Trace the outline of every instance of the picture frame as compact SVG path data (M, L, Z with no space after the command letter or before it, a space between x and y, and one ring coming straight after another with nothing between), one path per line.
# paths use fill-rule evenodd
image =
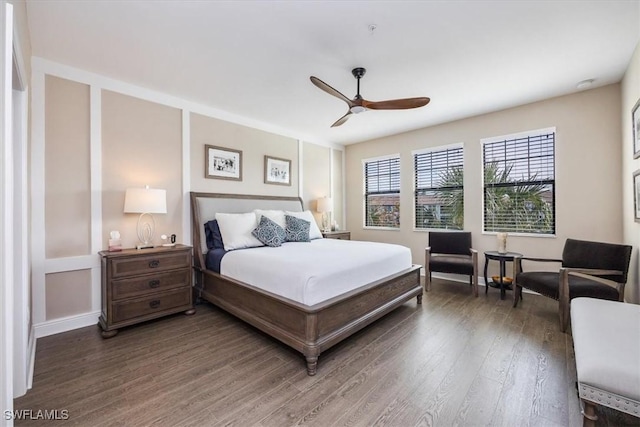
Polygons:
M633 133L632 131L633 139L634 159L640 157L640 100L639 98L632 110L632 119Z
M633 179L634 201L634 218L635 222L640 222L640 169L633 172Z
M205 178L242 181L242 151L223 147L205 144Z
M291 160L274 157L266 155L264 157L264 183L267 184L291 186Z

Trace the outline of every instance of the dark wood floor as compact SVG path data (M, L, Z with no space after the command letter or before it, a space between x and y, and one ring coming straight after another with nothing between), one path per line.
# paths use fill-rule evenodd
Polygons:
M177 315L121 330L116 337L103 341L96 326L38 339L33 389L15 401L15 409L48 410L68 410L69 419L54 424L85 426L185 426L234 425L241 426L338 425L351 426L480 425L527 426L579 426L582 422L575 387L575 371L571 335L559 332L556 303L540 296L525 295L524 304L513 310L510 299L502 301L494 288L474 299L467 285L436 280L420 307L413 300L320 356L317 376L308 377L302 356L209 304L198 305L196 316ZM599 426L638 425L640 420L610 411L599 411ZM41 421L16 421L16 425L41 425L48 422Z

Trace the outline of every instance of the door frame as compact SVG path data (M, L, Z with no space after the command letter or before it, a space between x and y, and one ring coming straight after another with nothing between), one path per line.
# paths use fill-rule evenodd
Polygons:
M0 32L0 101L2 105L0 117L0 269L0 379L0 403L2 411L0 426L13 426L13 421L7 416L5 411L13 411L13 318L14 314L13 307L14 302L13 293L13 274L14 260L12 252L14 247L13 242L13 151L12 115L13 101L12 97L13 51L13 7L4 0L0 0L0 21L5 30Z
M32 381L33 365L32 361L35 351L35 338L30 327L30 288L29 213L28 200L29 196L28 167L28 79L19 36L14 26L13 39L13 64L15 72L12 77L13 129L13 203L14 239L13 243L14 265L14 316L13 369L14 381L13 390L14 398L24 395L31 386Z

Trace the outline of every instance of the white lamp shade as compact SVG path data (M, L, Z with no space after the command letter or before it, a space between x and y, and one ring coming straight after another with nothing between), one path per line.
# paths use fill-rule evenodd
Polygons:
M166 190L162 189L138 188L128 188L125 194L124 213L136 213L165 214L167 213L166 202Z
M333 208L333 203L332 198L328 197L324 197L317 200L317 212L325 213L328 212L332 212Z

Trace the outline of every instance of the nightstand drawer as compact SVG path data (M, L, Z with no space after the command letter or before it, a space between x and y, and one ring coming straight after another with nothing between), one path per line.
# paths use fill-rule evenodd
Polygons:
M114 258L111 263L111 273L113 278L138 274L152 273L185 267L189 267L191 263L190 257L191 255L190 251L183 251L179 253L157 253L142 257L124 258L122 259Z
M131 297L135 297L182 287L190 287L190 280L191 270L187 268L181 270L171 271L159 274L142 276L117 280L112 281L112 300L118 300Z
M145 298L134 299L118 302L114 302L112 306L112 322L115 323L156 313L160 313L181 307L187 310L191 305L191 288L186 288L152 295Z
M322 233L323 237L329 239L346 240L350 240L350 232L348 231L333 231L331 232L324 232Z

